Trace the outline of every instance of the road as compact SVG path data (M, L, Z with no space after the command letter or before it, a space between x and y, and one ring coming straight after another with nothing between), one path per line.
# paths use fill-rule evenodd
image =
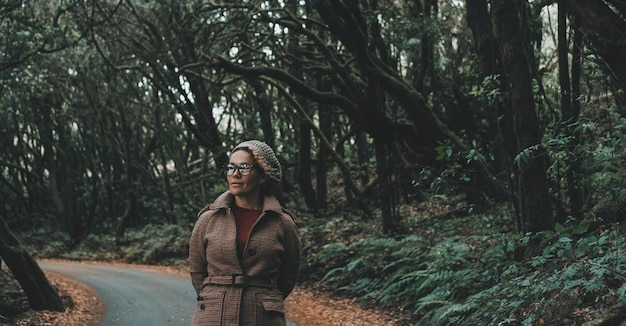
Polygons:
M44 270L56 273L80 282L97 291L107 306L107 311L103 320L98 326L176 326L189 326L196 303L196 295L188 277L178 276L139 267L129 267L73 262L39 261L39 266ZM292 322L287 321L287 326L296 326Z
M122 325L151 326L181 325L189 326L195 307L195 293L189 279L145 269L111 266L98 264L40 261L39 264L42 269L62 275L78 281L92 288L97 291L107 306L107 311L100 326Z

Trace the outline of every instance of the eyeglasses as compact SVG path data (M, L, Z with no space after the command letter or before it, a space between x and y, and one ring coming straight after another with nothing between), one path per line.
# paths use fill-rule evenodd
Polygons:
M246 176L251 174L252 170L257 166L254 164L238 164L240 165L232 164L228 164L224 167L225 173L228 176L234 175L236 169L242 176Z

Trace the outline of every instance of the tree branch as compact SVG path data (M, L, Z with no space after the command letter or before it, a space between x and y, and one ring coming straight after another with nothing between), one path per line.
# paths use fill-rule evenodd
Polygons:
M250 78L256 78L260 76L265 76L282 82L289 86L294 91L303 96L322 104L333 105L343 108L349 116L357 121L361 121L357 106L347 98L330 92L321 92L311 88L290 74L282 70L269 67L246 67L233 63L228 59L221 56L216 56L219 62L218 65L234 73Z

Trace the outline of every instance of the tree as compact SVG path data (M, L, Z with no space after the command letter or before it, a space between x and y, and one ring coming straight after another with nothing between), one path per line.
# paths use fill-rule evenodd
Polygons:
M623 32L622 5L613 1L559 1L572 10L561 9L560 55L561 65L559 97L549 93L553 84L541 62L554 55L537 46L541 31L534 21L541 7L554 2L468 0L463 4L449 0L406 2L380 0L358 1L351 0L292 3L259 0L242 3L161 0L73 2L59 11L47 10L56 4L28 5L23 14L17 2L7 2L2 23L10 33L1 37L6 52L1 87L2 145L9 149L0 155L2 193L11 197L9 210L23 214L53 211L61 229L76 242L93 230L117 233L121 238L127 228L150 222L175 223L178 215L194 216L190 211L205 204L207 192L222 190L215 181L232 145L244 138L260 138L280 149L286 179L298 180L299 193L286 186L287 200L302 196L309 209L324 211L331 176L338 175L348 202L362 209L366 217L380 207L382 225L388 234L402 231L401 198L409 205L422 198L420 191L465 192L472 206L508 199L516 207L520 230L549 230L553 223L550 202L569 198L571 213L579 215L582 194L575 191L588 175L583 160L559 162L548 142L554 125L574 121L586 113L579 100L594 91L585 83L595 66L583 56L582 43L606 70L619 80L621 68L612 53L624 50L612 31ZM566 136L582 137L569 144L569 158L582 158L578 149L594 146L574 130L566 130ZM547 174L556 163L570 170L568 195L560 192L561 174ZM566 38L565 14L569 14L573 41ZM610 85L617 99L623 87L617 83ZM570 44L573 50L571 72L567 64ZM555 114L553 102L559 102L563 108ZM577 16L584 11L598 19Z
M541 143L541 137L538 120L536 115L532 89L532 79L529 62L521 33L518 13L514 1L504 0L494 2L493 15L497 18L494 26L496 36L499 40L505 82L509 86L514 135L516 139L518 156L516 161L519 173L519 199L520 211L523 229L534 232L553 229L554 219L551 213L548 192L546 169L546 152Z
M64 309L62 302L56 291L50 284L45 275L36 262L21 245L19 241L9 229L9 228L2 215L0 218L0 255L24 291L29 301L30 307L35 310L44 310L63 311Z
M623 19L626 8L622 2L611 0L605 1L583 0L570 0L573 9L577 15L578 19L577 23L585 38L598 56L602 59L602 64L620 85L620 89L626 88L626 68L623 64L623 58L626 53L626 46L623 41L626 34L626 21Z
M96 24L97 20L85 25L93 27L95 44L121 49L124 54L115 58L111 52L101 51L106 60L119 69L122 62L135 62L129 66L143 73L155 88L166 95L189 129L204 146L211 151L218 167L224 153L220 132L211 110L218 107L231 117L234 113L261 117L261 128L268 142L273 142L269 99L271 91L263 92L263 88L284 89L313 120L317 120L309 102L321 107L338 108L358 130L366 132L376 144L377 179L384 220L396 225L400 217L395 215L396 193L383 190L396 186L396 180L409 180L416 175L407 172L422 168L441 169L436 150L448 138L461 153L475 151L467 144L476 139L486 150L507 152L505 163L473 161L469 166L475 170L475 194L487 189L501 189L492 176L513 168L517 192L511 197L518 205L522 228L537 230L551 227L551 217L540 212L549 211L545 171L547 154L541 147L540 122L533 110L532 72L523 72L525 65L535 66L536 60L523 39L522 31L509 28L515 24L500 20L500 25L490 26L473 18L474 13L484 17L486 2L467 1L467 11L475 36L490 28L495 32L518 38L514 41L501 36L501 44L492 36L477 38L478 52L487 76L499 75L500 93L511 93L510 102L493 102L500 112L496 115L478 111L467 112L460 89L450 88L454 102L443 98L441 94L433 95L433 86L441 91L448 82L433 72L438 56L435 45L442 36L427 29L436 27L441 14L439 2L426 2L409 6L382 6L376 1L360 3L352 1L318 1L303 7L292 4L288 9L271 2L221 5L192 2L183 4L164 2L141 6L125 2L109 8L102 3L95 7L101 20L111 16L111 29ZM422 19L417 30L422 41L418 51L396 51L386 40L402 37L401 30L386 29L379 24L377 14L385 14L393 22L411 22L406 17L409 12L418 13ZM312 166L301 166L299 183L306 196L309 208L317 206L310 179ZM301 153L308 152L310 136L305 123L299 129ZM501 11L525 26L528 22L521 19L523 12L516 7ZM489 121L487 134L483 134L476 125L482 115ZM244 111L242 99L260 108L258 112ZM414 66L398 67L404 58L410 58ZM398 72L409 68L414 79L410 80ZM253 134L254 124L246 119L247 132ZM299 165L311 161L307 154L299 158ZM460 119L449 113L462 114L476 119ZM220 98L234 99L224 106ZM237 92L254 95L237 98ZM527 161L525 154L532 150L533 154ZM511 163L516 157L519 170ZM504 117L499 129L498 116ZM137 28L128 29L129 21ZM535 193L543 200L533 200ZM496 2L491 11L499 10ZM290 102L277 98L284 105ZM354 178L348 173L346 179Z
M232 58L221 56L207 56L208 64L215 64L221 68L247 78L267 78L284 85L300 96L314 102L341 108L352 121L360 126L376 140L389 145L394 141L410 144L407 148L412 152L420 152L420 164L434 165L434 148L438 140L442 139L444 133L439 129L442 125L426 107L423 97L390 68L377 57L369 54L367 39L367 30L364 25L360 25L363 19L359 7L336 2L331 3L320 1L313 6L328 25L334 37L340 40L347 48L352 56L347 53L329 51L329 47L314 33L301 27L302 23L293 15L284 15L282 19L274 19L272 15L259 15L259 19L252 19L257 25L245 24L251 26L256 26L260 23L279 25L290 31L290 35L298 35L303 39L300 43L313 44L310 53L325 57L330 66L324 70L317 69L317 74L327 70L335 73L324 73L324 77L332 83L331 92L320 92L311 85L302 83L301 78L277 67L286 66L308 66L307 60L298 61L302 56L288 52L284 54L285 48L272 48L275 52L273 57L282 58L286 61L269 66L262 63L235 64L234 62L248 62L239 59L242 55ZM387 116L386 109L380 102L371 100L380 96L384 91L402 99L400 101L410 121L395 121ZM368 87L362 89L365 79L369 81ZM378 159L388 159L386 154L381 154ZM383 167L379 172L387 171L388 167ZM344 62L348 58L354 58L353 64L350 60ZM338 22L350 22L345 25ZM386 166L384 162L379 162L382 166ZM291 64L290 60L297 61ZM384 149L378 145L379 150ZM382 191L385 195L390 193Z
M571 144L568 147L566 174L567 186L567 192L569 199L571 215L577 219L582 219L583 200L582 172L579 155L576 150L580 142L579 135L576 131L575 126L579 124L580 106L578 96L577 97L580 81L578 72L580 69L580 32L576 25L572 24L574 32L574 41L572 47L574 49L571 72L571 80L570 77L569 51L570 45L567 35L568 29L567 18L570 13L568 1L558 0L558 51L559 73L559 82L561 90L561 105L563 125L567 134L572 136ZM564 218L558 222L565 223Z
M6 33L0 41L3 49L8 49L0 59L0 71L3 81L0 94L14 94L12 89L7 90L9 83L3 82L12 80L13 71L39 55L59 52L74 45L81 36L65 32L65 25L61 22L65 11L51 4L26 4L21 1L6 1L0 8L0 23ZM26 128L35 126L20 120L20 113L8 109L8 114L3 113L3 118L8 118L13 121L13 129L3 139L18 147L8 155L14 160L10 162L0 159L2 170L1 180L3 185L11 190L13 196L21 199L19 204L31 206L26 198L38 198L43 201L45 197L42 190L45 164L31 164L32 158L41 158L41 150L50 144L44 144L32 151L27 143L45 139L45 130L36 128ZM32 257L21 245L20 241L10 230L2 214L0 218L0 255L26 293L31 308L38 310L49 310L62 311L64 307L56 291L50 284L45 275ZM56 13L50 26L41 12L49 11ZM13 171L17 173L8 180L6 171ZM7 201L3 190L3 212ZM40 116L31 113L30 118L36 120ZM49 116L44 113L43 118L46 123ZM22 117L30 116L26 110ZM47 166L50 170L54 174L53 166ZM28 192L27 196L23 192L24 188ZM14 148L14 145L2 148Z
M514 176L518 196L515 200L517 205L521 229L535 231L552 229L554 223L550 208L546 171L546 151L542 146L538 120L535 110L530 63L524 42L520 26L519 12L513 1L495 1L492 5L491 17L495 17L493 26L487 25L487 2L479 0L467 0L468 21L473 33L482 68L489 74L496 75L503 74L500 80L502 91L509 94L502 121L504 126L498 130L502 130L505 147L514 148L507 153L511 156L510 162L515 162L515 166L510 167L511 171L515 171ZM508 145L510 138L515 140L514 146ZM508 130L513 132L511 136L507 136Z

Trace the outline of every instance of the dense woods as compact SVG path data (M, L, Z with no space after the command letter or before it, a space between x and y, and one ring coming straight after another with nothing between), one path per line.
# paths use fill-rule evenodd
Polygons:
M15 274L29 273L23 284L35 309L58 309L57 302L22 246L46 241L38 237L18 239L13 235L37 228L61 235L63 251L81 246L95 237L111 236L119 246L131 231L155 225L189 231L199 209L226 188L221 171L231 147L244 139L262 139L278 151L285 171L279 198L312 222L339 216L349 226L347 214L379 226L381 235L405 249L414 233L410 222L420 216L415 209L435 198L462 198L465 208L455 213L476 221L498 209L506 234L524 243L506 252L507 259L528 259L559 239L575 241L584 234L598 236L623 222L626 201L624 165L626 58L626 6L619 0L530 0L310 1L244 1L234 2L158 0L29 1L1 0L0 9L0 103L0 255ZM441 320L476 309L465 305L429 316L430 305L421 305L411 313L414 320ZM614 298L625 298L623 259L604 271L612 280ZM390 268L404 279L419 275L407 266ZM607 251L624 255L623 245ZM425 296L414 292L414 302ZM456 293L464 299L473 292Z

